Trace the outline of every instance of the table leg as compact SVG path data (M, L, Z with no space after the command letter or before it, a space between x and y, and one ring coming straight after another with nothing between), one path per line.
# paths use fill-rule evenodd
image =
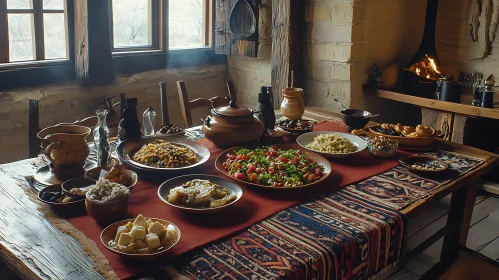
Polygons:
M474 204L470 206L468 202L473 193L476 193L476 185L469 185L458 190L452 194L446 227L448 230L444 238L440 259L440 261L422 276L421 279L433 279L437 278L457 259L461 240L461 235L464 231L466 237Z
M466 244L469 230L471 223L472 216L476 199L476 195L478 187L478 184L472 183L474 184L470 184L467 188L465 201L464 210L461 226L460 238L460 242L459 242L462 246L466 247Z

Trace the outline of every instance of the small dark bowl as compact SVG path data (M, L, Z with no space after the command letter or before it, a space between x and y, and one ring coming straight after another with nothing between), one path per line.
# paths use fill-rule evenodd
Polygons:
M85 194L81 195L76 194L72 194L70 191L75 188L82 188L90 186L95 184L96 182L97 181L91 179L85 178L74 178L76 179L71 179L64 182L61 186L63 193L70 197L72 197L78 199L83 199L85 198Z
M365 127L370 120L370 117L366 117L363 115L369 115L371 114L367 111L360 110L356 109L346 109L339 112L341 113L343 122L350 128L355 129L361 129Z
M47 204L54 208L61 209L80 209L84 208L84 199L76 199L73 201L64 203L60 202L52 202L45 200L42 198L44 193L47 192L61 192L61 188L62 187L53 185L54 186L48 186L39 191L38 195L38 199L42 202Z

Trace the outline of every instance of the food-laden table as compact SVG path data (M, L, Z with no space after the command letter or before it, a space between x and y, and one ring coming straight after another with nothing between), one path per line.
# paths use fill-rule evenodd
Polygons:
M107 265L99 264L96 268L94 261L97 253L90 250L92 242L82 234L65 234L75 232L75 227L55 215L49 208L34 201L27 188L25 177L33 174L37 167L37 158L0 165L0 247L0 258L25 279L47 278L76 279L102 279L106 276L113 276ZM436 140L434 144L436 148L472 158L479 164L456 178L440 182L427 180L409 175L402 170L392 169L376 177L378 181L385 180L387 185L395 180L405 187L399 197L392 196L385 200L381 199L376 214L366 216L372 216L370 222L375 224L384 218L380 213L387 213L390 223L396 223L391 217L404 219L403 215L408 216L414 215L425 209L426 205L449 194L453 194L447 226L432 236L420 246L405 255L402 259L410 257L445 235L442 259L443 264L448 264L456 257L459 240L466 240L467 230L473 209L476 179L498 163L497 156L487 152L446 141ZM316 207L311 217L322 216L324 223L331 220L334 211L324 211L330 201L334 209L345 208L347 213L349 205L340 205L345 201L344 197L360 195L363 187L369 188L370 180L364 180L357 185L353 184L342 191L308 201L304 204L298 204L258 223L228 239L224 239L193 251L163 265L152 268L143 273L157 275L166 271L170 274L193 278L201 275L215 277L216 275L208 273L212 267L220 269L259 269L258 265L252 268L237 266L248 264L243 261L234 259L226 259L226 254L222 247L233 241L247 254L258 246L242 246L246 240L265 240L271 234L281 231L285 231L287 218L297 213L307 213L307 207ZM273 256L281 254L292 254L297 259L311 255L301 254L300 248L289 248L297 244L309 242L312 238L307 239L297 236L292 240L276 239L280 246L271 246L267 244L255 252L256 256L269 256L267 251L271 251ZM338 115L330 112L315 108L307 108L305 116L318 120L338 121ZM300 263L289 262L287 258L280 258L270 267L274 270L278 268L287 273L291 273ZM375 244L374 248L390 248L390 252L379 252L386 255L386 265L397 262L398 252L391 256L393 244L385 245ZM297 233L306 233L302 228L308 220L295 218L289 220L296 223ZM316 258L301 260L305 264L315 264ZM330 236L322 236L317 238L326 245ZM345 215L346 221L355 220L354 213ZM361 207L356 215L367 215L362 211L369 211ZM311 248L318 248L317 256L323 253L320 248L309 244ZM410 196L410 192L420 192L419 196ZM375 199L382 196L372 196L364 199ZM384 228L387 234L396 234L390 231ZM328 264L319 267L335 267ZM388 187L382 191L391 192ZM352 270L364 269L359 266ZM264 274L254 274L264 278ZM292 237L292 231L286 235ZM315 232L309 231L311 237ZM398 211L389 209L395 207ZM250 231L253 235L248 237Z

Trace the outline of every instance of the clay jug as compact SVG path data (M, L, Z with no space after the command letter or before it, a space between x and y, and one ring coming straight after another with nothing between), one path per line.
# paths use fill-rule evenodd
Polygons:
M45 152L46 156L57 170L59 168L83 166L85 161L89 154L89 148L85 138L90 134L91 129L87 127L74 125L55 125L57 126L48 127L40 131L37 135Z
M305 108L303 98L304 94L303 89L299 88L286 88L282 90L283 100L281 104L281 111L282 115L288 119L293 120L300 120L304 114Z

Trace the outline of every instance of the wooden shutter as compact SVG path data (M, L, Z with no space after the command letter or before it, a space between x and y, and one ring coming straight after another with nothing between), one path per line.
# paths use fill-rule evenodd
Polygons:
M232 10L238 0L216 0L215 13L216 13L215 26L215 52L218 54L237 55L242 56L257 57L258 43L258 32L255 37L250 40L236 40L232 38L232 32L230 26L230 18ZM254 11L258 23L259 20L259 8L260 0L248 0ZM258 24L257 29L258 31Z

